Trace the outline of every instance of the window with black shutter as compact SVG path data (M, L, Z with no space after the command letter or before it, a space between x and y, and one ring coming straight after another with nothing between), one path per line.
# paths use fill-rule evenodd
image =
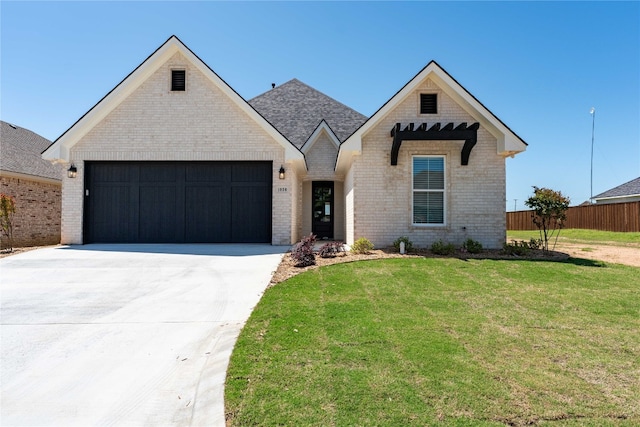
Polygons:
M171 89L173 91L186 91L186 74L185 70L172 70L172 74Z
M437 114L437 94L420 94L420 114Z

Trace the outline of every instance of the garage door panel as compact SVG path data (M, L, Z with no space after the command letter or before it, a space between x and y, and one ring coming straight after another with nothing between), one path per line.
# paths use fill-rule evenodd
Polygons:
M271 198L263 186L234 186L232 190L232 208L234 212L231 229L233 230L232 240L235 242L252 242L269 243L271 240Z
M119 242L160 243L181 242L190 243L271 242L272 162L86 162L86 183L90 195L85 198L85 242Z
M120 185L102 185L96 186L92 189L91 194L92 205L90 206L93 221L88 238L89 241L98 241L107 243L116 242L130 242L130 236L138 232L133 227L132 221L131 186L127 184ZM114 209L117 205L120 209Z
M187 186L186 191L186 240L195 243L204 243L208 242L215 243L231 242L231 193L229 188L221 185L216 186Z
M204 163L192 163L186 168L185 177L186 182L199 182L222 183L227 183L231 181L231 172L232 168L231 163L225 162L206 162Z
M140 208L139 223L139 241L147 243L172 243L184 241L184 228L180 226L184 221L179 221L178 216L182 216L183 207L178 202L176 186L140 186L140 200L139 204Z
M233 183L248 182L262 184L271 184L272 172L272 167L270 163L237 163L232 165L231 173L232 173L231 179Z
M126 164L118 163L102 163L99 168L92 168L92 179L97 183L113 183L117 182L124 183L129 183L137 180L138 174L136 169L130 167Z
M185 169L176 167L178 165L173 165L162 162L156 163L145 163L139 165L139 179L141 183L171 182L176 182L178 179L178 174Z

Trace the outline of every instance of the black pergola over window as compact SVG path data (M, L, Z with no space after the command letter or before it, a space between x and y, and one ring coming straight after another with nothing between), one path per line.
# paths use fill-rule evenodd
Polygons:
M440 123L435 123L427 130L427 123L422 123L416 128L414 123L410 123L402 131L401 123L397 123L391 130L391 137L393 137L393 142L391 150L391 166L397 165L398 156L401 144L405 140L415 140L423 141L430 140L464 140L465 142L461 152L461 165L468 166L469 157L471 152L477 141L477 131L479 127L479 122L474 123L468 126L466 122L460 124L454 128L454 123L449 123L442 127Z

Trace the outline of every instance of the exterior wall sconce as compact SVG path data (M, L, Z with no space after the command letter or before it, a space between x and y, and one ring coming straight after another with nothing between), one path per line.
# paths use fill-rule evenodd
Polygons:
M279 178L280 180L284 180L285 178L285 170L283 166L281 166L279 170Z
M72 163L67 172L68 178L76 178L77 174L77 169L74 164L73 165Z

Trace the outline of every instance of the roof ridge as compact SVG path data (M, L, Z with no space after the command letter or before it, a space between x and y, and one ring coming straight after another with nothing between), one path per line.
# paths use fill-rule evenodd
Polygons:
M338 100L313 87L295 77L279 85L250 99L248 102L251 102L277 89L292 83L297 83L328 99L358 114L364 118L368 117L358 111Z

